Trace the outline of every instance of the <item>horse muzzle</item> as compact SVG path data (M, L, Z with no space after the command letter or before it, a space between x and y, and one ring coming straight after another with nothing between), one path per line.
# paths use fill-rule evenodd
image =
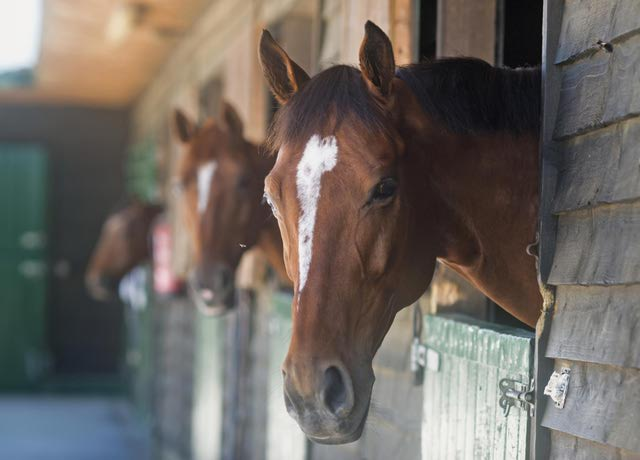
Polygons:
M197 267L191 274L188 279L188 287L190 296L199 310L206 315L213 316L222 314L232 308L234 303L234 279L233 272L225 266L221 265L216 265L204 268Z
M360 438L366 422L373 381L373 374L364 379L366 383L357 385L346 367L340 362L330 362L317 365L309 361L301 366L292 366L289 361L283 368L285 405L289 414L312 441L323 444L342 444L355 441Z

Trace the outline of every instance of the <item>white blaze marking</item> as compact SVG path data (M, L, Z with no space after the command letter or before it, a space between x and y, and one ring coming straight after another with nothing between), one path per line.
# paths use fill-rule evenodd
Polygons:
M299 283L298 294L302 291L306 283L311 262L313 238L318 202L320 195L322 173L330 171L334 168L337 162L337 155L338 151L336 138L332 135L323 139L318 135L314 135L309 139L297 168L296 180L298 201L300 202L301 212L298 223L298 231Z
M211 161L200 166L197 172L197 189L198 195L197 208L199 213L203 214L206 210L209 198L209 193L212 181L217 165L217 161Z

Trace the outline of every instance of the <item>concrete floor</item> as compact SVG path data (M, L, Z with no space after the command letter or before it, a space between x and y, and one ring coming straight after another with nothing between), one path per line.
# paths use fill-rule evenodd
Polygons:
M135 420L130 408L122 399L113 398L55 396L0 396L0 460L145 460L149 459L147 435Z

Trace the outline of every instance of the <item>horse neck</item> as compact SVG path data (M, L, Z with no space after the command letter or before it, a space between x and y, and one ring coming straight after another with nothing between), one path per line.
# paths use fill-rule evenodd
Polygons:
M538 139L534 134L516 136L503 133L470 136L448 135L440 145L445 147L442 154L430 155L429 177L441 204L443 217L441 260L472 282L476 287L502 307L527 324L534 325L539 315L541 304L534 258L527 254L527 246L535 242L538 210Z

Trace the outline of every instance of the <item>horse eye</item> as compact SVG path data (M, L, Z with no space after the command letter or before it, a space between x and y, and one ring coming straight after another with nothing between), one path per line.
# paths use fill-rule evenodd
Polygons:
M378 201L384 201L389 199L395 195L397 188L397 183L395 179L391 178L384 178L374 187L371 193L369 202Z
M263 203L267 203L271 209L274 216L274 217L279 218L279 214L277 208L266 192L263 195Z

